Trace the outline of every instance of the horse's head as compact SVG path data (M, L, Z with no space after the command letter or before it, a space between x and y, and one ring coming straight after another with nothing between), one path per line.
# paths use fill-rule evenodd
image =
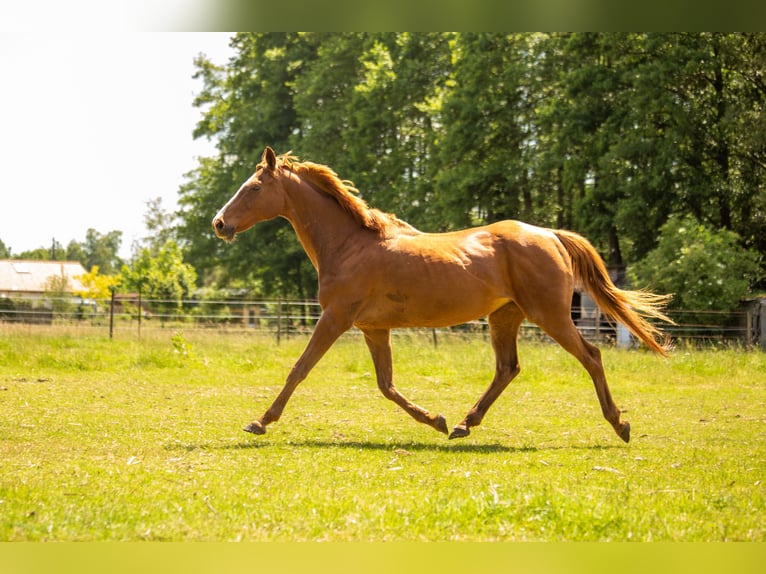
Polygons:
M284 206L284 197L279 179L279 169L275 152L267 146L263 153L261 162L252 176L244 182L235 194L219 211L213 219L212 224L216 236L230 242L237 233L245 231L258 222L272 219L281 214Z

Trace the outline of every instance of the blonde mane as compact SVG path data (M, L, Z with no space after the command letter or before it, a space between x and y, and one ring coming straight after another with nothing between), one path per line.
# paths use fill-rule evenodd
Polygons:
M362 199L358 196L359 192L349 180L341 180L334 170L327 166L310 162L299 162L297 158L289 152L278 157L279 167L287 169L306 180L318 190L335 199L341 207L365 228L375 231L384 236L393 228L416 231L412 226L392 215L371 207Z

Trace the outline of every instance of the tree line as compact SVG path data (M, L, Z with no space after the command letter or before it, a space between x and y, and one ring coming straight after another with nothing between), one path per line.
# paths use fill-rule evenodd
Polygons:
M202 86L193 103L202 113L193 135L216 141L217 154L201 158L179 191L179 212L169 215L157 201L149 202L145 222L150 233L129 262L115 260L120 232L101 234L90 229L84 243L71 242L65 256L120 276L124 288L136 289L153 275L157 291L190 293L195 287L226 287L264 297L314 298L317 275L285 220L265 221L227 245L214 237L210 219L253 171L266 145L281 153L291 150L302 159L330 165L343 179L352 180L368 204L394 214L425 231L444 231L511 218L542 226L575 230L588 237L614 269L625 269L631 286L676 293L673 305L683 308L730 309L754 288L764 290L766 244L766 34L749 33L290 33L243 33L232 36L233 57L219 66L201 54L194 64ZM60 254L63 248L55 242L36 255ZM181 277L172 288L163 273Z
M224 65L216 65L201 55L195 65L204 86L194 103L204 112L193 135L217 140L218 155L201 159L181 189L178 234L187 258L206 282L248 287L265 296L313 297L316 289L315 274L288 225L282 220L260 224L229 246L214 238L209 220L254 169L265 146L330 166L343 178L352 180L369 204L394 213L424 231L443 231L512 218L543 226L572 229L588 236L611 266L635 268L632 279L662 283L643 262L656 251L664 233L676 233L680 219L709 231L734 238L733 247L746 275L745 292L762 278L766 237L766 126L762 112L766 95L766 35L757 33L591 33L509 34L487 33L246 33L232 37L233 57Z
M122 232L117 229L103 234L95 229L91 228L86 231L85 241L78 241L73 239L67 243L66 247L60 242L52 237L50 247L42 247L13 254L11 248L0 239L0 258L9 258L29 260L75 261L82 263L87 270L94 266L98 266L103 274L113 274L119 272L123 262L119 255L119 250L122 243Z

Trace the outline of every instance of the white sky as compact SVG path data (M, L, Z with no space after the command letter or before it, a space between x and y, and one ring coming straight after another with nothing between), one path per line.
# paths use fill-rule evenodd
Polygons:
M72 240L83 241L88 227L103 233L118 229L123 232L121 255L128 258L132 242L146 235L143 223L147 200L162 196L164 209L175 210L183 174L195 167L197 157L213 154L214 144L204 139L195 141L191 135L201 112L192 106L194 95L200 91L201 82L193 79L195 55L203 53L219 65L229 61L228 33L175 33L105 32L65 29L18 33L0 32L0 239L16 254L29 249L51 246L52 237L65 246Z

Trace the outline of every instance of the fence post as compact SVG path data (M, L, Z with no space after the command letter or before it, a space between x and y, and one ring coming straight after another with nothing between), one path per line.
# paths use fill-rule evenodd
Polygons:
M760 299L760 318L758 328L758 335L760 343L760 347L762 351L766 351L766 299Z
M143 284L143 278L138 284L138 340L141 341L141 317L144 313L141 307L143 303L141 300L141 287Z
M114 314L115 296L115 289L113 285L110 289L111 294L110 303L110 311L109 334L109 339L113 339Z
M277 345L279 345L281 341L281 327L282 319L281 321L282 313L282 301L280 296L277 302Z

